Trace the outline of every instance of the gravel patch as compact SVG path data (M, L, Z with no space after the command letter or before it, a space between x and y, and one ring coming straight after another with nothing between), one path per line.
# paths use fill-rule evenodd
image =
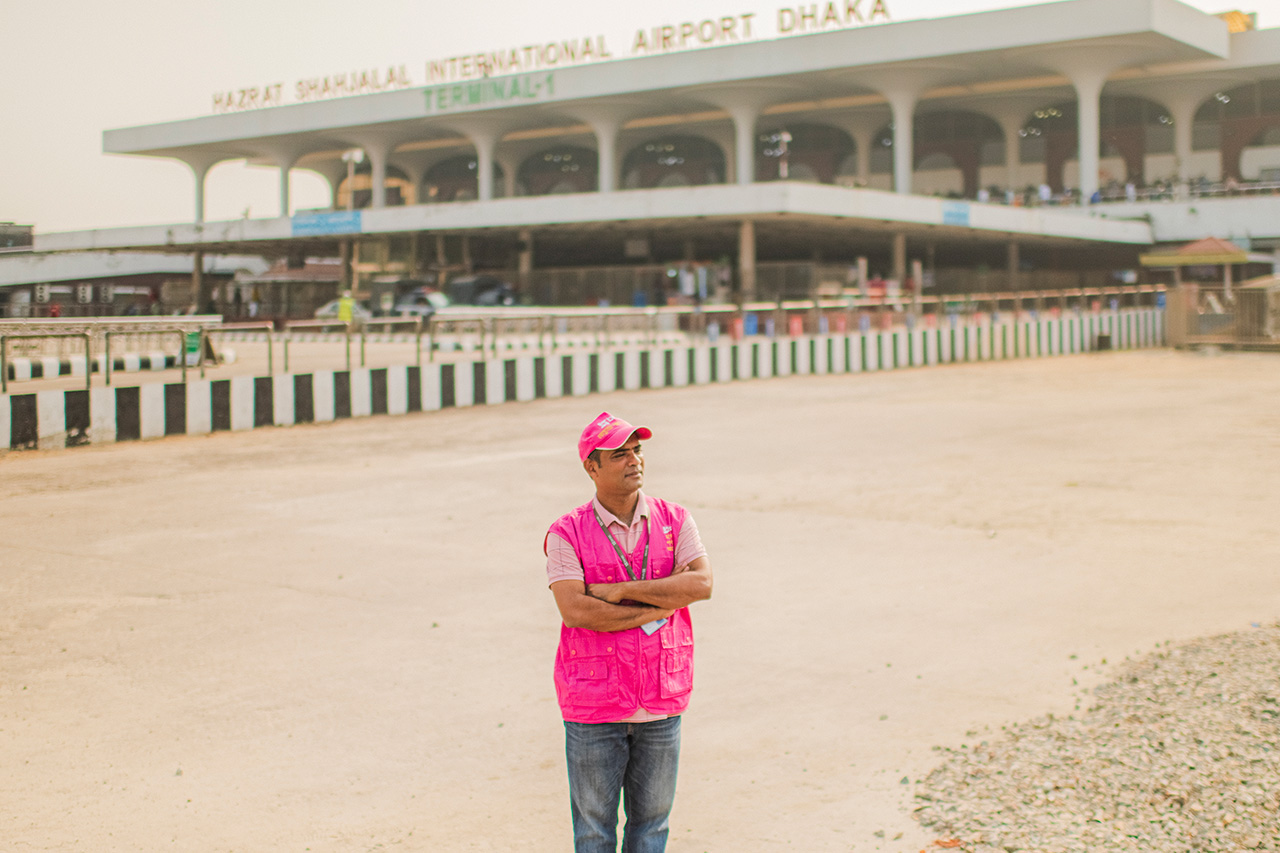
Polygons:
M947 751L948 759L916 787L916 819L940 839L936 845L984 853L1070 853L1099 850L1173 851L1280 851L1280 629L1278 625L1168 647L1119 666L1115 681L1093 688L1091 708L1065 718L1051 715L1008 728L999 738Z

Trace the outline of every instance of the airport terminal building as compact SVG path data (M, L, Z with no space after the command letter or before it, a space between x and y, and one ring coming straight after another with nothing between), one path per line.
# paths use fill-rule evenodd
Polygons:
M1080 0L936 19L894 22L890 0L781 6L775 13L675 23L638 31L630 46L589 38L426 63L418 86L401 73L299 82L290 103L272 89L219 95L216 115L104 132L108 153L181 160L195 176L195 211L191 222L35 236L36 251L151 251L252 254L291 259L343 255L362 279L458 269L499 271L535 302L557 303L666 301L662 269L699 270L699 295L729 301L811 296L862 283L875 274L948 292L1105 284L1155 244L1222 236L1256 252L1280 248L1280 30L1256 30L1248 13L1205 14L1171 0ZM279 170L279 216L225 222L204 221L204 182L214 164L243 159ZM301 168L321 174L333 189L331 209L299 212L290 207L290 173Z

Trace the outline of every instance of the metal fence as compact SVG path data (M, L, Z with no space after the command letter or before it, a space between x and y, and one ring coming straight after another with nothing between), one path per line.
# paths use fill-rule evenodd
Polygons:
M1186 283L1174 289L1170 295L1168 324L1170 343L1176 347L1201 346L1205 345L1280 348L1280 281L1271 279L1255 284L1228 288L1224 285L1206 285Z
M185 316L72 318L50 319L0 320L0 334L30 336L20 354L29 357L53 356L62 357L73 351L82 352L78 345L71 348L60 335L89 335L92 354L105 354L109 332L117 352L140 352L143 345L152 346L159 344L167 350L178 346L176 332L195 332L220 325L223 319L215 315L183 315Z
M425 324L420 317L381 318L357 324L338 321L293 321L277 333L270 322L223 325L212 322L198 327L199 355L194 361L202 376L217 354L212 342L225 336L266 339L268 373L274 373L276 339L282 344L284 371L290 371L290 342L318 336L344 345L346 369L353 367L353 342L358 344L359 366L365 366L369 341L413 341L416 363L421 365L424 346L430 360L447 349L468 357L486 358L504 349L534 349L546 355L568 347L603 349L630 346L655 346L665 339L771 336L815 335L914 327L918 322L935 323L942 316L1019 315L1074 311L1083 312L1162 304L1166 288L1160 284L1130 286L918 296L866 296L800 300L779 299L742 305L681 306L654 308L503 308L466 313L450 310L433 315ZM108 385L114 356L141 342L162 339L175 350L186 382L188 358L194 354L187 328L141 327L136 320L121 327L96 329L103 343ZM92 376L96 337L93 331L9 333L0 325L0 360L12 359L18 348L80 340L76 354L85 358L86 377ZM1236 312L1200 312L1195 334L1224 335L1241 321ZM1249 323L1274 328L1278 317L1252 308ZM1252 296L1235 304L1252 304Z
M0 333L0 393L7 393L9 378L8 350L11 344L53 340L78 340L81 344L86 388L90 387L91 383L93 361L91 336L84 332L71 332L67 333L49 333L29 335Z

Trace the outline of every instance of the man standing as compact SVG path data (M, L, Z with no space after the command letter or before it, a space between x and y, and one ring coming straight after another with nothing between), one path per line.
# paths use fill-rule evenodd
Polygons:
M668 818L674 799L680 740L680 715L688 705L693 681L693 634L687 605L711 597L712 570L691 515L679 505L643 495L644 461L641 442L653 437L650 429L635 426L604 412L585 428L578 443L580 461L597 488L594 499L560 518L551 527L544 542L549 583L563 620L553 675L566 730L566 750L576 853L616 853L619 796L626 815L622 853L663 853L669 830Z

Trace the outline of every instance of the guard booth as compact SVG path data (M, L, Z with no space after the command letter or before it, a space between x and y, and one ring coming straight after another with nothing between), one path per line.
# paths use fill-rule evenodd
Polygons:
M1228 241L1217 238L1209 238L1183 246L1173 251L1143 255L1141 261L1145 268L1171 271L1173 280L1166 312L1166 332L1170 345L1181 348L1210 345L1227 347L1280 348L1280 277L1277 273L1277 255L1250 252Z

